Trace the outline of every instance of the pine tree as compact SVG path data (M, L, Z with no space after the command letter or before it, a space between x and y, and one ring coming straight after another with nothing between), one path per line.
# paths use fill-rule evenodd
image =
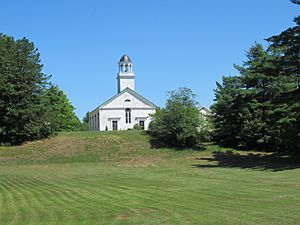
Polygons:
M212 108L216 114L215 122L216 130L215 140L222 145L230 145L236 147L244 147L268 150L285 151L298 151L300 144L300 100L299 90L300 78L299 74L300 62L300 41L299 16L295 20L297 26L289 29L276 36L267 39L270 44L269 48L265 51L261 44L256 44L249 49L246 62L241 66L235 66L241 75L234 77L223 77L223 84L217 84L215 104Z
M276 101L278 106L273 115L278 118L278 123L277 127L281 130L277 132L280 145L288 149L300 148L300 77L300 15L294 19L296 26L288 29L277 35L271 37L267 40L270 44L269 50L278 52L279 56L280 76L283 78L282 81L284 88L277 96Z
M0 145L5 144L19 144L25 141L33 140L47 137L54 131L67 131L80 129L80 122L74 113L74 108L69 101L64 93L56 86L50 84L48 76L42 72L43 66L40 61L40 55L32 42L25 38L18 40L0 33Z
M17 144L29 140L33 140L45 136L44 129L45 125L42 120L42 92L49 79L49 77L42 72L42 65L40 62L40 55L32 42L25 38L19 40L15 40L11 37L1 34L0 35L0 143L5 144Z
M236 146L237 140L240 140L239 136L240 132L239 131L244 118L240 118L240 114L242 107L242 102L239 102L239 90L241 86L240 77L227 77L223 76L222 80L223 80L222 84L217 82L217 87L215 90L215 104L211 108L215 115L213 121L215 125L215 129L214 136L215 140L220 144L224 146L228 146L232 147Z

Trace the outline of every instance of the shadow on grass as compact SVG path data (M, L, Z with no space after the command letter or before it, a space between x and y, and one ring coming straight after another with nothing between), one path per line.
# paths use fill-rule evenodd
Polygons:
M163 142L152 136L151 135L149 131L145 131L147 132L143 132L142 134L147 135L149 138L150 145L152 149L170 148L171 149L178 151L190 150L197 151L202 151L207 150L207 147L208 143L202 144L197 144L196 146L190 147L183 147L177 146L177 147L173 144L167 144L164 142Z
M151 149L156 149L158 150L163 148L167 148L172 149L176 151L192 150L193 151L202 151L207 150L207 146L202 144L198 144L197 146L189 147L180 147L172 145L168 145L164 143L161 143L155 140L151 139L150 140Z
M200 168L218 168L216 167L231 168L252 169L276 171L290 170L300 168L300 162L299 157L288 155L280 155L275 153L271 154L259 153L255 153L241 154L230 151L223 152L219 151L213 152L213 157L208 157L196 158L196 160L199 160L199 164L192 165L193 167ZM210 164L213 162L218 164Z

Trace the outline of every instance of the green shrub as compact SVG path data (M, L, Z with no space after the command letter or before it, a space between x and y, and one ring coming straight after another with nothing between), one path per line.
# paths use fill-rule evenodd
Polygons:
M133 128L133 130L142 130L142 128L139 124L135 124Z
M152 138L152 144L159 148L164 146L180 148L193 147L197 146L202 140L208 138L209 129L207 128L208 120L203 119L200 113L198 108L196 107L197 103L195 99L195 95L190 89L186 88L181 88L178 90L169 92L170 95L167 101L165 108L157 109L155 114L151 116L153 116L153 120L149 127L149 133ZM201 125L206 125L202 128Z

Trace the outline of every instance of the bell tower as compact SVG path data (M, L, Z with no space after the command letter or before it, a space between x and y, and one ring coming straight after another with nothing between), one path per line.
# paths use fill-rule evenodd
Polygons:
M117 75L117 79L118 93L127 88L129 88L133 90L135 89L135 77L134 73L132 69L133 64L132 64L131 60L128 55L123 55L120 59L118 64L119 68L119 71Z

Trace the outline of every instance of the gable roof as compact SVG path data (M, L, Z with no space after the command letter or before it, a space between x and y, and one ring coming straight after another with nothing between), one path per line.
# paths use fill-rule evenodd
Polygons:
M101 108L102 108L113 101L114 100L126 92L130 94L142 102L154 108L157 108L157 106L153 103L148 100L133 90L127 87L128 88L126 88L119 93L109 99L96 108L96 109ZM95 110L94 108L93 112Z
M212 111L204 106L202 106L198 108L200 109L198 110L203 110L207 112L211 112Z
M210 109L205 107L206 106L202 106L198 108L201 113L203 113L203 111L206 112L206 115L214 115Z

